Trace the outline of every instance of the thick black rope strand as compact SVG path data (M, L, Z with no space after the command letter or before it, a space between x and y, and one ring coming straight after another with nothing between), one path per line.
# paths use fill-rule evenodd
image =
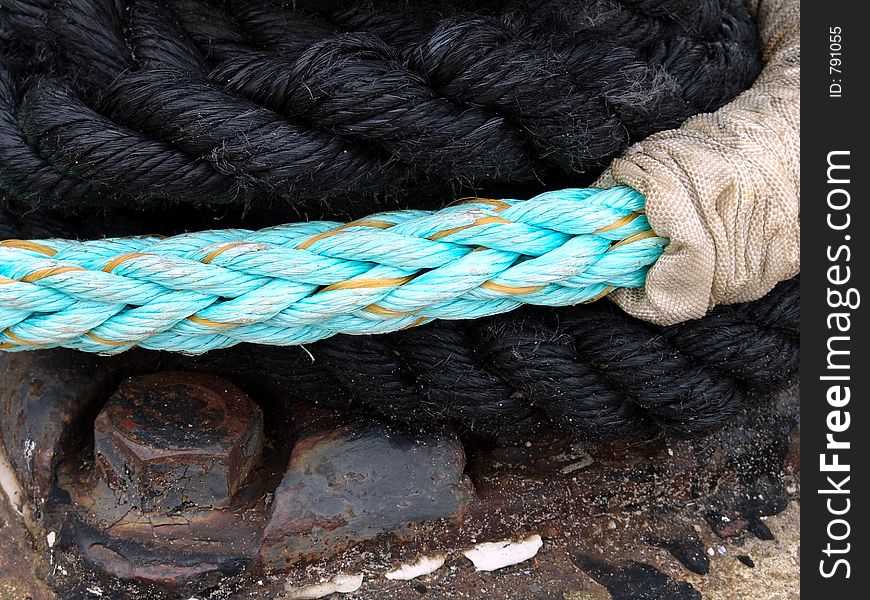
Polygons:
M0 163L0 184L10 193L33 204L66 207L171 201L189 203L288 201L302 215L314 206L359 216L402 198L405 205L434 206L463 191L493 191L500 186L582 184L629 144L654 131L672 127L693 114L720 106L749 85L761 67L755 29L746 9L736 0L705 0L690 8L682 1L641 2L541 0L509 3L361 3L352 6L302 1L297 8L261 0L208 3L203 0L0 0L0 24L33 53L28 69L7 68L15 92L0 98L0 150L12 160Z
M377 2L377 13L367 3L347 4L338 3L338 9L330 9L330 2L295 2L296 11L290 12L269 1L234 0L225 4L245 30L261 45L286 52L298 46L290 33L300 28L300 22L311 22L311 10L343 31L364 31L377 35L409 57L419 50L420 41L440 23L468 23L476 18L486 28L504 29L521 39L535 39L534 47L557 53L572 72L592 78L595 66L612 56L622 54L622 60L637 59L641 65L665 68L684 87L698 112L719 108L710 104L709 87L729 88L744 77L721 77L722 71L750 67L760 50L753 27L746 27L748 12L742 0L692 2L615 0L609 3L560 0L518 1L501 6L497 3L466 3L453 8L436 4L410 7L401 3ZM591 46L601 52L596 56L587 55ZM697 60L685 60L692 55L697 59L704 58L701 69ZM415 23L407 36L409 20ZM468 6L474 6L475 12L470 15Z
M427 177L435 178L462 170L472 177L493 176L504 179L514 176L522 180L533 176L537 158L530 152L524 135L508 124L505 118L480 108L460 106L445 98L436 96L423 75L405 68L381 40L368 34L345 34L336 38L313 44L294 59L265 53L249 53L225 62L212 75L213 80L223 82L227 88L285 115L319 128L324 128L346 139L367 143L404 164L426 165Z
M19 96L12 73L0 63L0 188L25 199L34 199L37 203L41 198L53 203L63 198L75 197L84 201L91 199L98 202L105 196L111 195L108 190L100 190L98 184L74 177L57 168L36 150L30 146L16 119L16 114Z
M171 197L179 201L194 201L204 198L215 204L235 197L233 179L215 170L209 163L196 160L177 146L143 134L110 121L87 106L56 80L45 80L30 88L21 104L20 121L27 139L41 156L80 181L123 192L125 198L137 197L142 189L161 197Z
M626 139L612 134L625 121L624 137L635 132L633 140L661 127L650 123L649 114L676 114L670 127L682 121L687 99L680 96L680 81L664 72L685 66L686 61L676 58L692 53L708 68L700 69L694 61L682 76L692 83L683 89L695 90L688 99L695 113L719 107L710 101L709 88L728 89L746 76L697 81L720 70L729 71L758 55L758 46L751 26L734 30L734 42L727 52L717 45L687 39L674 24L666 31L654 21L641 19L626 9L610 11L624 18L608 17L606 27L585 25L606 10L575 4L574 13L585 13L568 23L547 22L548 27L530 28L526 19L521 27L506 27L503 19L462 16L429 21L438 24L425 36L421 30L412 40L395 38L396 17L386 26L345 11L337 20L342 30L357 31L366 26L392 43L415 71L426 74L426 81L442 95L470 107L486 106L518 124L544 159L569 171L614 153L612 146L624 144ZM269 2L245 2L227 3L245 30L256 38L256 43L286 55L299 47L292 33L300 28L300 14L282 11ZM720 28L726 29L733 25L717 3L703 3L714 10L693 9L692 13L713 13ZM730 66L714 64L744 50L746 54ZM565 13L568 8L545 2L535 8ZM599 129L578 130L581 122L601 124ZM632 95L623 83L632 79L638 94ZM669 51L655 44L663 39L675 45ZM651 68L644 55L660 55L651 62L662 70ZM225 66L216 79L223 80L231 66ZM745 7L735 4L731 10L745 14ZM587 148L590 139L598 141L599 145ZM491 50L483 53L474 52L475 47ZM608 85L614 72L621 74ZM339 104L354 107L351 100ZM578 30L587 36L582 43ZM577 98L580 88L587 93ZM419 18L426 23L426 13Z
M423 328L413 336L384 340L346 336L336 343L314 345L311 349L316 359L322 359L334 377L368 407L392 418L414 415L408 420L426 422L454 421L470 429L502 436L509 433L533 431L536 426L547 419L540 410L524 400L510 383L493 372L480 362L468 343L468 333L463 324L448 322L445 327ZM352 352L353 360L347 360Z
M657 327L629 317L608 301L560 310L532 309L477 321L447 321L382 336L338 336L301 349L243 346L194 358L167 355L168 363L181 368L201 368L235 375L253 384L292 392L310 401L334 407L355 403L389 418L412 422L448 421L487 435L515 438L555 427L581 440L628 440L660 435L696 436L721 426L745 407L755 394L768 392L796 377L799 359L799 280L781 283L766 297L751 303L717 307L705 318L669 327Z

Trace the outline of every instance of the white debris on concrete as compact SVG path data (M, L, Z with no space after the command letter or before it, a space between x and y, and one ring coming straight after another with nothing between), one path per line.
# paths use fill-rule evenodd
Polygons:
M56 542L56 532L52 531L50 531L46 536L46 541L49 548L53 548Z
M35 447L35 441L28 438L24 442L23 455L27 464L28 468L32 468L32 460L34 455Z
M2 444L0 444L0 488L7 498L11 507L19 516L24 517L26 521L30 522L30 514L26 505L26 496L4 451Z
M564 475L569 475L575 472L586 468L595 462L592 456L582 446L576 445L572 445L568 451L552 457L552 460L556 462L570 462L561 468L559 472Z
M385 573L385 577L390 580L411 580L417 577L429 574L442 567L447 557L446 553L437 553L420 557L412 563L406 563L395 569Z
M285 585L286 598L293 600L314 600L328 596L334 593L340 593L345 594L354 592L361 587L363 580L363 574L353 575L348 575L343 573L339 573L328 580L320 583L297 587Z
M462 553L474 564L476 571L491 571L526 561L535 556L543 544L541 537L537 534L533 534L520 541L507 541L481 543Z

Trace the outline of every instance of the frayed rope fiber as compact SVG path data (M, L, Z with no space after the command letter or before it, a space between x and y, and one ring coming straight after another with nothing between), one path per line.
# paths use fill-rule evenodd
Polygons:
M643 211L643 197L628 187L605 189L569 189L545 193L526 201L471 199L434 212L409 210L376 214L347 224L319 221L296 223L258 231L212 230L164 238L145 236L78 241L59 240L0 240L0 350L22 350L62 346L91 352L116 353L133 347L201 353L246 341L277 345L305 344L339 333L384 333L422 324L435 319L468 319L506 312L524 304L563 306L596 300L618 287L642 287L648 267L658 258L666 241L651 231Z
M751 84L761 65L755 26L742 0L534 0L519 2L282 2L263 0L0 0L0 187L31 205L67 208L157 203L284 203L303 215L314 209L355 218L387 206L437 208L442 199L460 194L521 195L505 186L526 185L548 190L588 183L615 156L649 134L676 126L691 115L718 108Z
M294 394L307 401L337 408L353 404L388 418L413 422L453 422L478 433L519 440L557 428L580 439L631 440L665 433L683 436L699 435L724 424L749 404L794 379L799 365L800 287L798 277L778 285L768 296L754 302L717 307L705 318L665 327L644 323L603 302L563 309L524 308L508 315L471 321L441 321L384 336L339 336L299 349L244 345L195 357L164 355L165 368L204 370L228 376L249 387L281 395Z

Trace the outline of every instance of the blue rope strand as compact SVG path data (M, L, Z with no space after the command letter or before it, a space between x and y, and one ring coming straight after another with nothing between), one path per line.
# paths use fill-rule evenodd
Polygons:
M439 319L472 319L505 312L524 304L563 306L592 301L617 288L643 287L647 271L668 241L653 234L643 212L644 197L629 187L607 189L567 189L548 192L525 201L475 199L435 211L408 210L377 214L346 224L322 221L290 224L257 231L231 229L190 233L167 238L144 236L86 241L54 240L0 242L0 349L13 351L62 346L91 352L114 353L135 347L198 353L246 342L282 345L306 344L332 335L385 333Z

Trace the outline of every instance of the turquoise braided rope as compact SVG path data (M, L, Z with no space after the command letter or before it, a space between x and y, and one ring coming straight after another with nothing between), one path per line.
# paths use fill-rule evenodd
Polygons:
M439 319L467 319L507 312L523 304L562 306L592 301L617 288L640 287L668 241L653 234L643 212L644 196L629 187L607 189L567 189L545 193L526 201L476 199L431 212L410 210L382 213L346 224L323 221L291 224L260 230L212 230L164 238L145 236L79 242L59 239L34 241L8 240L0 242L0 348L11 351L62 346L91 352L116 353L134 347L200 353L244 342L280 345L306 344L337 334L385 333Z

